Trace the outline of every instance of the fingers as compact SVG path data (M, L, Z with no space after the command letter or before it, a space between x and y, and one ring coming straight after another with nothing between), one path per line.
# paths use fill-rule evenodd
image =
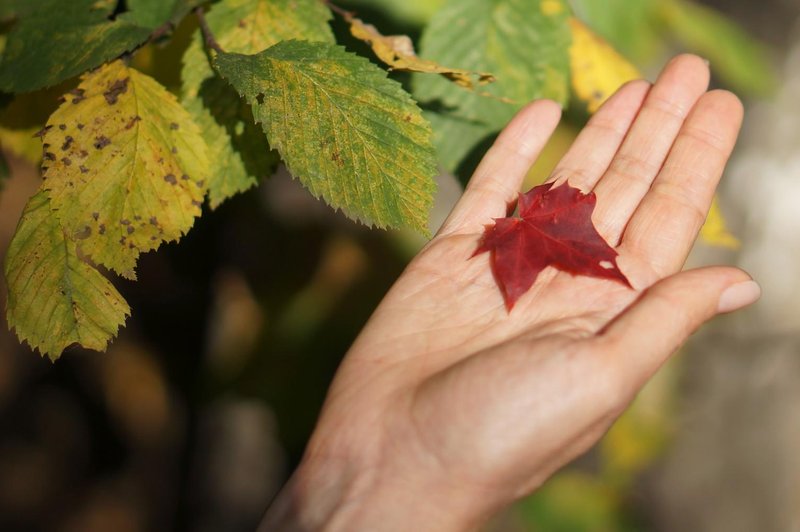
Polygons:
M548 181L555 181L559 184L568 180L571 185L586 191L591 190L608 168L639 111L651 86L646 80L636 80L621 87L592 117L553 171Z
M451 233L461 231L479 231L494 218L506 216L509 203L515 201L524 177L544 146L557 125L561 114L560 106L555 102L547 100L538 100L520 110L498 137L481 162L471 179L463 195L443 225L440 233Z
M677 272L682 266L708 213L715 189L734 146L742 122L743 112L742 104L736 96L726 91L711 91L702 97L681 130L664 167L631 219L623 237L622 250L646 260L660 277Z
M686 117L699 98L707 89L710 77L708 66L701 58L691 55L681 55L672 60L665 68L649 93L625 140L610 165L608 170L595 188L599 200L593 218L598 230L612 245L616 245L630 217L648 190L659 171Z
M760 288L744 271L728 267L711 267L680 273L659 282L643 293L642 297L609 325L599 338L600 345L609 366L619 379L612 379L631 387L629 391L634 394L678 347L703 323L720 313L733 311L755 302L760 297Z

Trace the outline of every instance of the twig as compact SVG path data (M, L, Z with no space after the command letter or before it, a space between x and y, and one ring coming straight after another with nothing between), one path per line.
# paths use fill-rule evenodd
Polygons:
M221 54L226 52L224 51L216 40L206 20L202 6L198 6L194 11L197 18L205 41L206 47Z
M341 16L347 19L347 18L352 17L355 13L344 9L334 4L329 0L321 0L323 4L324 4L330 9Z

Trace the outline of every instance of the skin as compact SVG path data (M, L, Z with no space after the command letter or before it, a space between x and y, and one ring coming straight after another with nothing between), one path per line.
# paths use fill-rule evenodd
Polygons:
M547 268L509 314L490 270L489 253L472 257L486 224L506 215L526 174L561 117L557 103L536 100L518 113L487 153L464 194L436 236L409 265L372 316L339 368L301 465L268 512L261 530L459 531L477 529L497 511L538 488L554 472L590 448L625 409L645 383L694 330L717 314L742 307L758 299L759 288L745 272L727 266L680 271L698 234L742 123L742 103L729 91L708 91L708 64L694 55L673 58L654 84L639 80L622 87L593 117L553 173L551 180L596 192L598 199L592 222L620 255L618 262L634 289L612 281L576 276Z

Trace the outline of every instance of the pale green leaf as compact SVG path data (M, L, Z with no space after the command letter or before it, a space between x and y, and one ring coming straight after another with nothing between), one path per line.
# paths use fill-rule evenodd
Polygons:
M433 143L437 152L439 164L449 172L457 176L463 185L470 178L472 168L462 169L462 164L480 143L495 136L496 129L479 121L467 119L454 112L443 110L427 111L423 114L429 121L433 130Z
M405 24L416 25L422 25L428 22L435 13L445 2L444 0L347 0L340 4L347 7L353 7L358 12L362 9L367 10L378 9L385 12L388 16L397 21Z
M249 106L243 103L234 89L214 73L203 47L203 39L198 29L184 56L182 76L182 102L197 123L208 146L210 159L209 200L211 207L215 208L226 199L255 185L259 179L271 173L278 161L277 155L270 150L264 134L253 122ZM318 0L226 0L214 6L205 17L220 46L227 51L249 54L257 53L283 40L295 38L330 42L334 41L328 22L331 16L330 11Z
M139 45L149 37L152 30L121 19L108 20L116 3L103 0L36 0L36 9L23 12L10 33L0 63L0 89L12 92L24 92L50 86L95 67L110 59L115 58Z
M15 329L19 338L53 360L57 359L65 348L73 344L100 351L104 350L130 312L128 305L114 287L101 273L81 259L75 244L64 232L46 194L40 191L29 200L7 253L4 270L8 286L7 317L9 326Z
M769 94L777 85L776 74L771 64L769 50L740 27L720 13L710 8L684 0L669 0L661 3L661 12L664 21L677 38L692 52L698 53L709 60L713 71L730 87L742 92L760 95Z
M408 226L425 233L435 185L432 178L436 171L430 128L415 103L397 82L386 78L387 73L364 58L327 43L296 41L284 41L256 55L220 54L216 60L217 69L251 104L255 118L262 124L271 145L278 150L290 171L314 194L353 218L382 227Z
M440 103L455 110L464 118L483 122L499 130L521 106L536 98L550 98L565 104L569 95L569 59L570 29L568 25L569 8L563 0L450 0L433 18L425 30L421 39L420 56L445 64L476 71L493 73L495 82L482 88L490 97L463 90L437 76L415 75L413 79L414 93L419 101Z
M162 242L176 240L188 231L201 211L200 207L207 188L208 168L207 148L196 125L174 97L153 79L117 61L84 76L78 88L65 96L65 101L50 118L43 138L45 153L43 164L46 189L68 235L80 241L81 249L94 260L131 279L138 254L157 248Z

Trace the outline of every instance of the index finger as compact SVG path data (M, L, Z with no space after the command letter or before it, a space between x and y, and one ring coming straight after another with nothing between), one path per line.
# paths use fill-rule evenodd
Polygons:
M469 182L464 193L441 228L439 234L455 233L465 231L479 231L495 218L506 216L509 204L515 201L525 175L541 151L557 125L561 115L560 107L556 102L548 100L536 100L520 110L500 134L482 160Z

